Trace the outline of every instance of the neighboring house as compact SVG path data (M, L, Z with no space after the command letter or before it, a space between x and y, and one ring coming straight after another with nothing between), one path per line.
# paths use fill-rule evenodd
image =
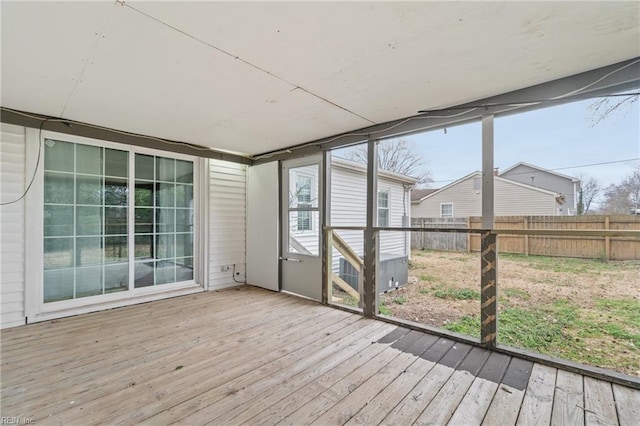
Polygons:
M478 216L482 216L482 173L477 171L462 178L444 187L429 193L412 201L411 213L412 217L446 218ZM494 212L496 216L521 215L557 215L559 210L563 205L563 199L558 193L507 179L495 175L494 180Z
M554 192L564 196L565 204L559 206L556 215L575 215L577 212L578 198L578 194L580 186L580 180L574 177L566 175L524 162L520 162L502 171L499 176L507 179Z
M331 175L330 226L366 226L366 166L358 163L334 156L332 160ZM400 227L410 223L410 189L417 183L417 179L391 172L380 170L378 174L378 227ZM301 251L308 250L315 253L318 249L317 234L313 232L318 223L318 216L308 217L297 212L290 222L292 228L290 234L295 240L292 245ZM380 253L385 255L408 256L410 249L410 237L403 232L382 232L380 238ZM315 202L304 198L307 194L316 191L310 191L305 187L317 185L317 168L303 171L290 182L290 190L298 204ZM362 256L364 248L363 231L338 231L339 234L354 251ZM338 264L338 253L334 251L334 267Z

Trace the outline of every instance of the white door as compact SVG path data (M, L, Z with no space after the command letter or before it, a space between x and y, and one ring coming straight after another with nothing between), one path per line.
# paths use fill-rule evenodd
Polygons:
M322 239L322 219L320 207L322 203L322 180L321 155L285 161L282 164L282 228L282 259L281 276L282 290L321 301L322 293L322 273L321 247Z
M273 162L249 167L247 173L247 203L248 207L247 216L247 283L274 291L279 291L278 265L279 249L279 208L278 193L279 189L278 174L278 162Z

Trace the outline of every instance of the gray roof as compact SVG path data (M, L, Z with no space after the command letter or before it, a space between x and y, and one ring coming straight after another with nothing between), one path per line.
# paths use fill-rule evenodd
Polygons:
M436 191L439 189L428 188L424 188L426 189L413 189L411 192L411 200L412 202L416 202Z

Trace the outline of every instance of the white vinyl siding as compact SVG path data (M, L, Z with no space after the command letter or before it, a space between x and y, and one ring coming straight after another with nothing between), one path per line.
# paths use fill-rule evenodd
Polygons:
M331 184L331 226L366 226L366 172L353 170L335 165L332 167ZM384 191L388 193L389 207L389 227L403 227L403 217L405 213L403 203L405 198L403 183L380 176L378 180L378 192ZM407 255L407 243L405 233L401 232L380 232L380 254L386 254ZM338 231L338 234L361 256L364 252L363 231ZM334 259L339 255L334 250Z
M1 327L5 328L25 324L24 302L25 298L25 269L24 265L25 247L25 234L24 230L25 222L25 203L23 199L17 203L0 207L0 243L1 317ZM25 188L26 175L25 160L25 128L2 123L0 129L0 199L3 203L15 200L21 196Z
M222 266L236 264L236 272L241 273L235 277L239 281L244 281L245 271L246 206L246 165L217 160L209 160L209 189L210 193L209 206L209 289L213 290L238 285L233 278L233 269L222 271Z

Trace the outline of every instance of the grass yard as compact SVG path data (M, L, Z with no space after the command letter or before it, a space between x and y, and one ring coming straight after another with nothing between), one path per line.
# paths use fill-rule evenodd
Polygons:
M634 261L605 263L598 260L500 254L498 268L499 302L499 343L539 352L595 366L607 368L631 375L640 376L640 262ZM480 254L414 251L410 267L410 284L398 290L381 296L381 313L478 337L480 333Z

